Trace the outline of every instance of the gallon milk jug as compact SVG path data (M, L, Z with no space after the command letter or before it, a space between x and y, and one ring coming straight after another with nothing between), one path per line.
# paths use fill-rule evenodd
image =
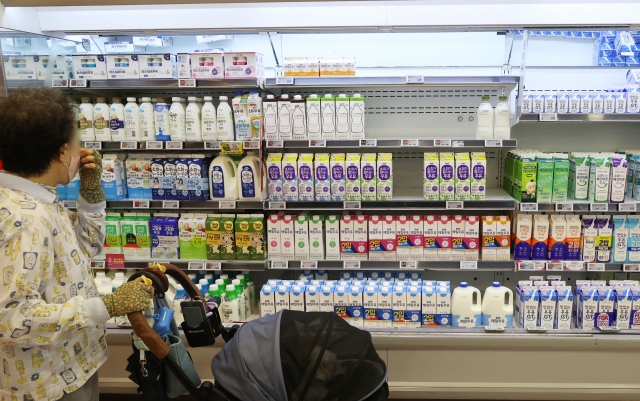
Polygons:
M264 174L262 177L262 184L259 177L261 176L259 156L254 152L248 152L246 157L241 160L238 166L238 172L237 176L238 182L238 191L239 199L261 201L261 188L263 188L265 183Z
M464 327L468 328L473 327L480 327L482 320L481 293L477 288L469 286L467 282L461 282L459 287L455 288L452 294L451 301L452 327Z
M238 193L237 168L231 157L224 155L218 155L212 162L209 168L210 190L210 195L212 200L238 200Z
M494 110L489 101L491 96L482 96L482 102L477 111L477 128L476 137L483 139L489 138L493 138L494 116Z
M494 138L506 139L510 139L510 108L506 96L499 96L499 102L496 106L494 116L495 123L493 135Z
M78 121L78 125L80 130L80 137L82 141L95 141L94 118L94 107L90 98L83 97L82 102L79 107Z
M482 323L483 326L495 326L512 327L513 323L513 294L511 290L505 287L501 286L499 282L493 282L491 287L488 287L485 291L482 301L482 312L483 316Z

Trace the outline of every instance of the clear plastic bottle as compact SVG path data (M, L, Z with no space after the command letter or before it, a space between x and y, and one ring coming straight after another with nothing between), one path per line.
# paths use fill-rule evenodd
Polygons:
M139 118L141 137L141 141L155 141L155 127L154 108L151 102L151 97L141 97L141 103L139 107Z
M499 96L499 102L496 106L494 114L495 114L495 122L493 136L494 138L505 139L510 139L510 108L506 96Z
M91 102L91 98L83 97L80 105L78 109L78 126L80 130L80 135L81 141L95 141L94 118L94 106Z
M169 111L170 123L170 133L172 141L182 141L186 140L186 119L185 110L180 97L172 97L172 104Z
M206 141L217 140L217 128L216 109L212 102L212 96L204 96L204 102L201 113L202 119L202 127L201 131L202 135L202 139Z
M137 103L135 97L127 97L127 103L125 106L125 132L127 140L136 141L141 141L140 116L139 107Z
M111 141L111 134L109 122L109 107L106 103L106 99L102 97L98 97L94 106L94 112L93 114L94 122L95 140L100 141Z
M230 141L234 140L234 124L233 119L232 110L228 102L228 96L219 96L220 103L217 110L216 120L217 122L217 139Z
M125 126L124 122L125 118L124 114L124 106L121 102L121 99L116 97L112 99L113 102L110 107L110 119L111 141L125 141L126 139Z
M166 102L165 98L161 97L157 97L157 102L154 107L155 127L156 132L155 133L157 141L168 141L171 139L170 132L170 128L169 107Z
M489 101L491 96L482 96L482 102L478 108L477 113L477 126L476 137L480 139L493 138L494 110Z
M201 113L200 108L196 102L196 97L189 97L188 99L189 103L186 109L185 116L186 114L186 140L193 142L201 141L202 137L201 128L202 128Z

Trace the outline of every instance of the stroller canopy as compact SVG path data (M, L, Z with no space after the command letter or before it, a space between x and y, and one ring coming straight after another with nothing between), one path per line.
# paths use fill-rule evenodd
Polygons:
M387 368L374 349L369 333L352 326L334 313L326 312L301 312L285 310L278 313L245 324L212 360L212 371L218 385L240 400L265 401L338 401L387 400L386 387Z

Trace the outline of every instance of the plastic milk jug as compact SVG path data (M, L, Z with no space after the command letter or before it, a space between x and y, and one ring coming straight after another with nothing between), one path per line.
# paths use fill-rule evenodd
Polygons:
M259 158L255 152L248 152L246 157L241 160L238 166L238 171L237 176L238 182L237 186L238 190L239 199L252 200L261 200L261 190L264 186L264 174L262 177L262 183L260 179L261 171Z
M231 157L224 155L220 155L212 161L209 167L210 193L212 200L234 200L238 199L238 193L237 168Z
M464 327L469 328L481 326L482 320L481 293L477 288L469 286L467 282L461 282L459 287L454 289L451 298L452 327Z
M169 111L170 123L170 135L172 141L182 141L186 140L186 121L185 110L180 97L173 97L171 106Z
M499 282L493 282L491 287L488 287L485 291L482 301L482 326L494 326L513 327L513 313L514 309L513 304L513 294L511 290L505 287L501 286Z

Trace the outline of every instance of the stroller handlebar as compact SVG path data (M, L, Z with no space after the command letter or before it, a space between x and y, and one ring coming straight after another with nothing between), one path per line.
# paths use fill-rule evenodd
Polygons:
M160 359L164 359L169 353L170 348L165 342L151 327L148 323L146 318L142 312L135 312L128 315L129 321L135 334L140 338L153 354L155 356Z

